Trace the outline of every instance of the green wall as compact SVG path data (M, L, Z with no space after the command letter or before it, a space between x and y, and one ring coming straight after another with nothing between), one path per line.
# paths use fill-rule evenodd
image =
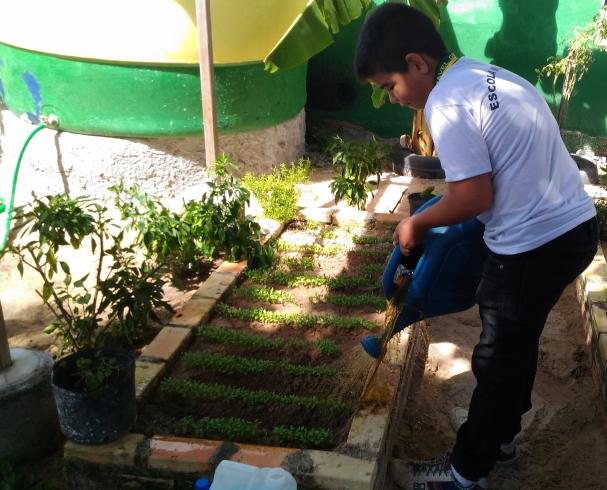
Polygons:
M447 7L441 7L441 32L449 48L456 53L499 65L517 73L536 85L556 113L550 82L539 83L534 69L543 65L548 56L565 53L566 49L562 43L575 26L580 26L591 20L600 7L602 0L451 0ZM352 62L357 35L362 23L360 19L343 29L332 46L310 60L308 74L308 95L307 112L312 119L333 119L344 120L364 127L384 137L396 136L410 131L411 110L397 106L385 106L378 110L373 108L370 102L370 87L359 83L352 74ZM593 135L605 135L607 131L607 99L605 92L607 77L607 53L596 52L594 63L582 81L578 83L571 101L565 129L576 130ZM381 4L384 0L375 0L374 4Z
M199 70L197 65L185 67L166 65L111 64L63 58L24 50L0 43L0 98L10 110L19 115L24 114L33 122L38 122L40 116L57 115L61 129L79 133L131 137L184 136L202 133L202 125ZM306 64L272 74L263 70L263 63L219 66L215 70L217 124L220 134L229 134L269 127L288 120L300 112L306 102Z

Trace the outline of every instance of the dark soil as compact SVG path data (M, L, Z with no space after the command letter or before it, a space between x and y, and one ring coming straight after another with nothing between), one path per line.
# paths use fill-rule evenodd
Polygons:
M359 347L359 340L371 332L364 329L347 330L319 325L309 328L299 328L282 324L250 322L215 315L209 324L274 338L304 340L305 344L290 347L287 342L281 350L255 350L209 342L199 336L188 351L225 354L241 358L252 358L287 362L308 366L325 366L335 370L336 376L295 376L280 372L264 375L249 376L221 374L200 370L179 360L166 377L205 383L216 383L254 390L269 390L283 394L338 400L350 407L346 414L319 408L307 409L292 405L250 405L240 402L212 402L164 392L160 388L140 414L140 431L150 434L175 435L175 419L189 416L198 419L205 417L235 417L248 420L257 420L268 433L275 426L302 426L309 429L329 429L333 434L333 447L345 442L353 413L361 393L371 361ZM332 256L314 255L314 270L305 273L330 276L349 276L355 274L360 266L384 262L391 249L391 233L385 229L359 231L355 233L381 237L382 243L352 245L343 229L330 228L329 238L322 238L319 230L308 230L295 223L283 235L283 239L290 244L349 245L349 249ZM330 314L344 318L360 317L374 322L381 328L384 316L383 312L375 312L373 306L344 307L325 303L312 303L309 299L327 292L327 287L289 287L269 284L264 286L286 291L293 296L297 304L273 305L233 294L223 301L234 307L260 307L284 313ZM381 296L379 273L371 276L365 285L338 293L351 295L365 293ZM333 359L322 354L313 343L320 339L332 339L343 353L340 357ZM300 257L306 252L282 251L282 257ZM278 444L274 440L266 438L262 440L242 440L238 441L268 444ZM376 255L359 254L363 250L378 250ZM242 286L261 286L246 280ZM185 436L197 436L190 433L178 433Z

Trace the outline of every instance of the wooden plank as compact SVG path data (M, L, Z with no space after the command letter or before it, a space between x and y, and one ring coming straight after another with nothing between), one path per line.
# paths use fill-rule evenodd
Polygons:
M198 34L198 44L203 120L206 164L208 169L212 168L217 158L217 154L218 138L216 128L215 93L214 86L213 56L212 45L210 0L196 0L196 14Z
M0 371L1 371L11 366L12 362L9 347L7 334L2 311L1 302L0 305Z

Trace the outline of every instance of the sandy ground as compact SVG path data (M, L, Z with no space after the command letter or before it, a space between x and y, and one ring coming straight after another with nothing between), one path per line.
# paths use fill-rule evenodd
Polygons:
M607 489L607 429L600 405L597 388L591 376L588 359L583 349L583 332L574 285L567 289L550 315L541 341L539 367L533 395L534 408L524 416L522 433L517 436L520 458L512 467L498 467L489 477L489 488L499 490L570 489L574 488ZM480 334L480 323L476 307L462 313L430 320L431 343L424 373L418 372L400 429L394 455L403 459L428 459L451 449L456 436L447 416L453 406L467 407L475 382L469 363L472 350Z

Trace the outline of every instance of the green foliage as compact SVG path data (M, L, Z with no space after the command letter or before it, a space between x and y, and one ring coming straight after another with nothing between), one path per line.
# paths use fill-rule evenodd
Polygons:
M285 291L279 290L269 287L255 287L241 286L234 291L235 295L247 298L274 304L279 304L296 303L296 302L291 294Z
M562 98L556 120L561 128L564 124L569 102L577 82L581 80L594 60L593 49L605 51L607 48L604 42L607 38L607 6L603 6L598 14L594 16L593 20L581 28L577 27L565 42L568 46L566 56L552 56L547 59L546 65L536 70L539 79L546 77L552 78L552 88L554 101L556 105L556 86L559 79L564 76L561 92Z
M149 257L153 257L158 262L171 264L175 270L187 271L200 261L201 257L214 258L222 254L227 260L238 261L246 258L250 267L266 267L272 264L275 257L275 251L271 242L264 245L260 243L260 225L244 215L244 209L250 198L250 193L239 180L229 172L237 167L223 154L216 161L213 172L210 176L209 189L199 200L192 200L184 203L184 210L180 213L172 213L158 201L138 191L136 187L125 189L122 185L111 188L116 194L115 203L122 213L122 218L127 220L131 229L137 230L139 239L145 248Z
M379 237L366 235L353 235L351 238L352 243L357 244L377 244L392 243L392 237L390 236Z
M44 331L62 340L61 351L75 351L100 344L108 340L132 345L133 341L146 328L149 317L155 317L154 308L164 308L172 312L170 305L163 299L162 288L165 283L161 276L159 267L139 258L136 246L125 244L124 231L107 217L107 207L87 197L71 198L65 194L40 198L34 196L33 201L24 208L21 217L26 223L17 243L10 248L10 252L18 256L18 270L23 275L24 267L29 266L43 279L42 291L36 291L56 318ZM74 267L60 258L67 249L78 249L85 240L90 246L90 258L96 265L93 270L74 280L72 273ZM63 274L62 280L53 280L60 269Z
M347 330L361 328L369 330L374 330L378 328L377 324L362 318L323 314L324 315L314 315L302 313L285 313L257 307L249 308L236 308L220 302L215 308L216 313L228 317L237 318L241 320L251 322L255 321L265 323L279 323L288 325L297 328L310 328L316 326L333 327Z
M334 193L336 202L344 199L348 205L364 209L367 196L371 191L371 187L367 180L370 176L376 175L378 186L381 175L381 165L382 159L389 155L389 145L379 144L374 138L364 143L345 140L339 136L335 136L332 148L333 156L333 165L339 174L330 185L330 189Z
M386 299L378 295L364 294L359 295L337 294L330 293L322 296L320 295L310 298L310 301L314 303L328 303L338 305L340 306L353 307L368 305L372 306L377 312L385 311L386 307Z
M191 433L197 437L204 438L213 438L221 440L241 441L260 437L263 433L260 422L256 420L249 421L239 418L232 417L220 418L205 417L201 419L195 419L192 417L185 417L175 422L175 430L178 435L185 435Z
M302 159L297 163L288 166L284 163L277 167L273 168L270 174L255 176L248 172L243 179L245 185L257 198L266 216L280 222L289 222L294 218L298 210L297 204L301 194L296 184L308 182L311 171L310 161Z
M379 290L379 282L370 282L368 274L363 274L347 276L327 276L303 275L286 271L278 270L249 271L245 275L251 280L260 284L269 284L284 285L291 288L300 287L310 287L327 286L330 290L335 291L363 287L369 290ZM383 252L380 256L385 257L387 253Z
M305 254L310 254L322 256L334 256L345 251L345 247L338 245L323 246L318 244L312 244L302 245L290 243L281 238L277 243L277 247L279 251L299 252Z
M76 361L76 375L77 379L76 388L80 389L85 392L92 392L102 387L112 375L118 371L119 367L117 361L112 358L104 357L102 353L98 351L91 357L82 357Z
M237 168L225 155L221 155L216 162L209 186L210 190L202 196L202 201L191 201L186 203L183 219L189 226L191 235L194 239L198 248L205 256L215 257L219 251L224 252L228 260L236 261L246 258L250 268L266 267L272 264L275 256L273 245L269 242L263 246L260 242L260 225L247 217L243 217L245 204L249 202L250 194L241 182L228 172Z
M335 371L324 366L312 366L294 365L285 360L279 361L264 360L201 352L187 352L182 355L182 360L187 364L210 371L230 375L265 375L283 371L288 374L296 376L335 376Z
M278 426L270 430L262 428L260 421L256 420L251 421L236 417L220 418L205 417L201 419L195 419L191 417L185 417L174 422L175 432L179 435L192 434L196 437L221 440L240 441L273 437L281 444L294 444L300 447L324 447L332 444L333 434L327 429L309 429L304 427Z
M145 193L139 191L138 187L134 185L127 189L122 182L108 189L114 193L114 203L121 213L121 218L127 221L127 228L137 232L137 242L145 249L147 257L161 264L166 264L177 276L182 276L195 269L204 259L191 237L190 230L180 214L171 211L159 201Z
M602 199L599 199L594 201L594 203L597 215L597 219L599 222L599 226L604 221L607 216L607 201Z
M50 483L39 479L28 470L27 472L17 469L13 463L9 458L0 458L0 490L51 490L56 487Z
M299 406L309 410L318 408L340 414L351 413L351 407L337 400L331 399L322 400L314 396L299 396L274 392L266 390L250 390L238 387L220 384L208 384L190 380L179 380L172 378L161 381L161 388L165 393L178 394L187 398L202 399L209 401L240 401L250 405L263 405L268 404L291 405Z
M223 327L217 327L210 325L201 325L197 330L197 335L209 341L229 345L235 345L250 349L258 349L279 350L284 346L284 342L281 338L272 339L262 335L257 335L239 331Z
M286 267L291 271L298 271L313 270L315 265L314 257L304 256L302 257L281 257L280 261L280 265L284 265Z
M283 443L306 447L325 447L331 445L333 438L333 434L328 429L311 429L300 426L299 427L285 426L277 426L272 431L272 435L278 438Z
M432 194L435 188L434 186L428 186L430 187L426 187L420 194L420 197L425 200L428 200L434 195Z
M316 343L317 347L322 354L328 357L333 358L339 357L341 354L341 350L337 346L333 340L329 339L319 339Z

